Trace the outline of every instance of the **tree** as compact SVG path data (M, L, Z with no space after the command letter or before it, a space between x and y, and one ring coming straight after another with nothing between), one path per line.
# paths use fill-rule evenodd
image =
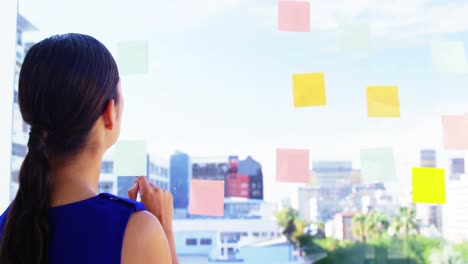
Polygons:
M436 248L431 251L429 258L430 262L434 264L461 264L465 263L460 253L456 251L453 247L449 246L446 246L440 249Z
M407 238L410 233L414 232L418 233L419 231L419 227L416 220L416 213L414 209L407 207L401 207L400 210L399 214L393 219L392 225L395 230L397 234L403 233L405 238Z
M366 215L364 214L357 214L359 215L355 215L352 220L352 229L353 235L357 238L362 242L365 243L366 241L367 230L366 229Z
M359 214L353 217L352 222L352 229L354 236L364 243L369 239L380 238L382 234L386 233L389 225L386 215L373 211L367 214Z
M305 221L299 219L297 211L292 208L288 207L281 210L275 213L277 219L278 225L283 228L283 233L289 242L296 247L299 245L299 239L303 234L304 229L306 225Z
M368 238L373 239L380 238L383 234L387 232L389 226L389 222L386 215L373 211L366 215L365 223L366 227L367 235Z

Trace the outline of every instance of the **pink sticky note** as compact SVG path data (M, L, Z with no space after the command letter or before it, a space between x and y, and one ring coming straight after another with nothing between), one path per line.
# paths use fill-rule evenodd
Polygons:
M277 149L276 154L276 163L277 181L280 182L305 183L310 183L309 158L309 150L291 149Z
M214 180L192 180L190 190L189 209L189 213L198 215L215 216L224 216L224 181Z
M291 1L279 0L278 5L278 30L282 31L303 32L310 32L310 3L303 1Z
M468 115L443 115L442 118L443 129L444 141L444 148L452 150L468 150Z

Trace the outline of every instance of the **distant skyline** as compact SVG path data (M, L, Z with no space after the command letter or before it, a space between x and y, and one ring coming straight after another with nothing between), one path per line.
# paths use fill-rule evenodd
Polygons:
M262 164L265 181L265 198L270 201L289 195L299 185L275 183L275 148L280 147L310 149L311 161L330 160L352 160L354 168L359 168L359 153L361 148L378 147L392 147L395 151L399 192L408 195L411 188L411 167L419 166L419 150L424 149L437 149L437 166L448 169L449 157L463 157L464 153L444 151L442 147L442 131L440 115L450 113L468 113L468 74L437 74L431 68L431 42L447 40L464 42L466 51L468 40L468 1L391 0L311 1L311 33L278 32L276 28L277 1L229 0L170 1L76 0L66 2L58 0L20 0L20 11L41 31L27 37L36 40L57 33L78 32L93 35L105 43L114 55L119 41L148 40L150 44L148 75L122 76L122 86L126 102L121 139L146 139L150 144L150 152L162 156L169 156L176 148L193 156L207 156L250 155ZM294 109L292 95L292 73L324 72L327 92L327 106ZM398 85L402 118L380 119L368 119L365 93L367 85ZM339 51L338 24L342 22L369 23L372 31L372 51L368 54L350 53Z

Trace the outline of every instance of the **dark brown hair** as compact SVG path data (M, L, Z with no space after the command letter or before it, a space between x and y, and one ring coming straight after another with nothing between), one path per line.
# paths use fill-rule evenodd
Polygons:
M101 115L111 99L118 100L117 88L119 77L117 65L111 54L102 43L92 37L80 34L64 34L50 37L32 46L25 57L19 77L19 103L22 117L31 127L28 145L29 150L24 160L19 173L19 189L11 205L0 243L0 264L48 264L48 252L51 235L49 229L50 183L50 158L72 156L81 150L86 143L90 130Z

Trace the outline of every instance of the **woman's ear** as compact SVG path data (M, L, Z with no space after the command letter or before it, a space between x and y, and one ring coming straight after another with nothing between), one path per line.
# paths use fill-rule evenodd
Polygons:
M103 116L104 124L106 129L113 130L116 124L117 115L116 110L115 102L112 98L108 103L104 111Z

